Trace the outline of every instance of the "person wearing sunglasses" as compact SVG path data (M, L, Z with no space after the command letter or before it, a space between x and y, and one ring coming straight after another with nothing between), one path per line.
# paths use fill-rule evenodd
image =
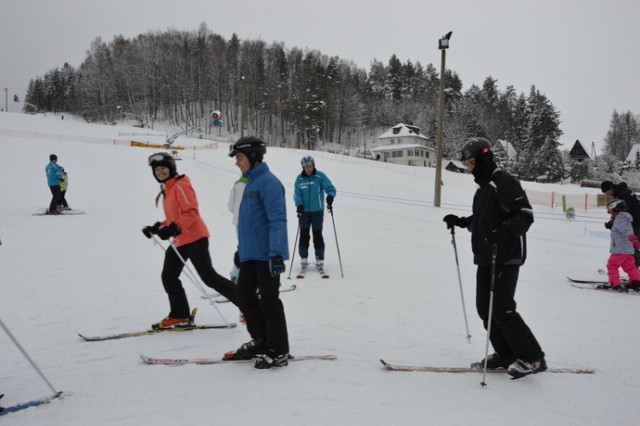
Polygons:
M235 284L217 273L212 265L209 249L209 231L199 212L199 206L195 191L188 176L177 174L176 162L172 155L162 152L151 155L148 160L153 175L160 184L161 190L156 199L156 206L162 198L165 219L143 228L142 232L148 239L155 235L164 240L171 240L172 247L166 249L161 279L169 299L170 309L169 315L158 323L153 325L153 329L192 326L194 322L187 297L179 277L187 260L191 260L194 267L204 284L220 293L231 302L237 305Z
M489 141L483 138L471 138L457 154L457 160L463 161L479 186L474 196L471 215L463 218L449 213L442 219L453 233L454 226L468 228L471 233L471 240L474 262L477 266L476 279L476 309L486 329L490 329L489 338L495 351L480 362L471 363L472 368L483 369L492 369L504 368L514 379L546 370L545 355L532 332L516 309L515 294L520 267L524 264L526 257L526 233L534 220L532 208L519 182L507 172L498 168Z
M336 189L329 178L322 172L316 169L313 157L306 156L301 159L302 172L297 176L294 186L294 202L296 206L300 229L300 237L298 249L301 260L301 267L304 271L308 266L309 246L312 232L316 264L317 268L322 271L324 269L325 247L323 236L324 205L325 199L324 195L326 192L326 199L327 209L332 213L333 203L336 196Z

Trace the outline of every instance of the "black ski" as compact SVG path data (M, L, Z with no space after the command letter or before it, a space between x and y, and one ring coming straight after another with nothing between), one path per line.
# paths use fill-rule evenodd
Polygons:
M381 359L380 361L386 369L393 371L416 372L448 373L483 373L483 369L477 369L469 367L442 367L410 365L401 365L389 363ZM560 373L583 374L592 374L596 371L592 369L559 368L549 368L542 373ZM493 369L491 370L487 370L487 373L506 373L507 369Z

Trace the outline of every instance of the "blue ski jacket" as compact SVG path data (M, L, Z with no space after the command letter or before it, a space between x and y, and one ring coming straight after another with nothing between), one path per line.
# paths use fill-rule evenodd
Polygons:
M328 177L323 172L318 171L314 168L313 174L308 175L303 171L296 179L294 187L294 201L296 206L303 206L305 213L324 212L324 193L333 197L336 197L336 189Z
M268 261L270 257L282 256L285 261L289 258L287 228L285 190L280 180L271 173L266 163L259 163L243 175L249 179L243 193L238 216L238 252L241 263L252 260Z
M48 186L56 186L60 185L61 180L63 177L62 168L56 163L52 161L45 167L45 170L48 183Z

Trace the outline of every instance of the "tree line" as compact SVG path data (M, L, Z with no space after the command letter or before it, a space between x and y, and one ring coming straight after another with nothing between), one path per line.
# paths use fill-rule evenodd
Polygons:
M373 60L368 71L357 67L352 61L325 55L317 50L290 48L279 42L269 44L259 40L242 40L235 34L228 40L214 33L204 23L195 31L169 30L143 33L132 39L116 36L109 44L96 37L78 69L67 63L30 81L25 101L43 111L74 113L90 121L113 123L124 113L150 124L162 120L185 129L208 129L214 109L222 112L224 129L231 134L253 134L265 139L272 145L312 149L318 149L328 141L352 150L373 142L386 129L400 122L420 127L431 141L435 141L438 123L439 71L431 64L403 62L393 54L387 63ZM464 91L461 76L449 69L445 73L445 101L444 156L449 157L471 136L487 137L493 144L499 139L509 141L519 154L509 165L523 177L547 176L554 179L562 175L562 157L558 148L560 135L560 115L548 98L532 84L527 95L510 86L500 91L495 78L487 76L481 87L474 84Z

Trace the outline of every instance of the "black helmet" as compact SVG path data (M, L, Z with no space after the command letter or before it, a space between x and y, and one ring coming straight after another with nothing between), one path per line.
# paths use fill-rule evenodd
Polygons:
M49 158L51 162L52 161L57 161L57 155L55 154L51 154Z
M159 152L151 155L148 159L148 163L152 170L152 172L155 178L155 174L153 171L156 167L161 166L169 168L170 172L170 178L174 177L177 173L177 169L175 160L172 155L163 152Z
M470 158L474 157L487 156L489 160L493 160L493 153L491 149L491 146L488 140L484 138L473 138L468 140L461 150L456 153L457 160L462 161L468 160Z
M494 155L491 149L491 146L488 140L484 138L470 138L465 144L461 150L457 154L456 158L461 161L465 161L471 158L475 158L475 164L471 172L474 177L476 182L480 183L480 180L485 180L497 167L494 161Z
M627 206L625 201L620 199L615 199L613 200L607 204L607 212L611 214L612 213L617 213L621 212L626 211Z
M259 161L262 161L263 157L266 153L266 143L255 136L248 136L239 139L237 142L230 147L229 156L234 157L236 153L241 152L247 156L252 167Z

